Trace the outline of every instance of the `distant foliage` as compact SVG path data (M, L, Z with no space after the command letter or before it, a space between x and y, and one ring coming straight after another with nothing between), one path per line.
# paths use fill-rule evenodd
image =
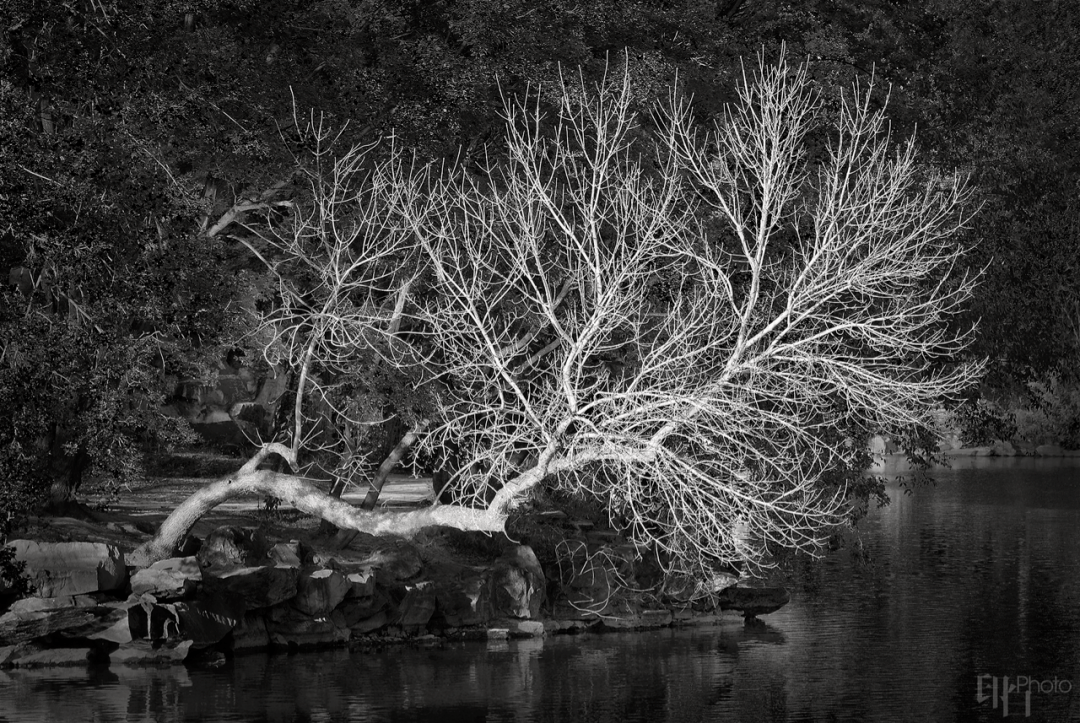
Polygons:
M959 429L961 442L964 447L986 446L998 441L1006 441L1013 438L1017 431L1017 423L1010 411L989 400L982 398L959 405L953 412L953 418Z

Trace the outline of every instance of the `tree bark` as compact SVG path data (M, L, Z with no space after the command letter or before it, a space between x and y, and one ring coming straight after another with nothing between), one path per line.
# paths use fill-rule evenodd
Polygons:
M303 512L320 517L340 528L376 535L410 536L427 527L442 526L489 532L503 532L506 515L491 509L473 509L455 506L437 506L409 512L376 512L361 510L339 499L334 498L302 477L266 470L242 471L234 476L217 481L203 488L184 501L162 524L155 537L135 550L129 560L130 564L144 566L173 555L178 545L201 517L218 505L230 499L246 495L271 495Z
M409 449L430 424L430 420L425 419L417 422L412 429L405 435L380 466L370 485L370 489L362 504L362 509L370 511L374 509L382 489L389 475L401 460Z

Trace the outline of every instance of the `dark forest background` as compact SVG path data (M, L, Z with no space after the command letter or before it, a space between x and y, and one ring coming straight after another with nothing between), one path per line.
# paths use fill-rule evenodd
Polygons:
M969 233L975 248L966 263L986 273L968 315L981 321L972 355L989 358L988 376L956 415L968 443L1025 434L1072 447L1080 445L1080 389L1075 362L1080 345L1080 136L1080 4L1066 0L670 0L187 0L73 0L65 3L7 0L0 9L0 273L6 280L0 295L0 518L12 519L60 480L71 489L85 473L118 481L137 473L144 453L195 439L183 419L159 414L184 379L213 383L229 354L257 373L265 370L250 313L274 301L273 276L235 240L284 200L303 199L297 171L306 161L305 120L313 112L341 131L340 148L393 136L420 159L477 164L501 147L503 98L556 85L561 73L598 81L610 68L628 68L642 112L676 85L693 94L700 123L718 119L747 63L781 54L808 62L813 81L826 100L872 80L900 138L916 133L929 165L970 174L981 209ZM424 402L391 374L373 370L365 388L370 407L408 410L367 441L383 452L421 415Z

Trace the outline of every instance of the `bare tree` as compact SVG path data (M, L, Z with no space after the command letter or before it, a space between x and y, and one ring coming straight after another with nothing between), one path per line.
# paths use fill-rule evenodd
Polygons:
M304 436L295 432L292 445L267 444L239 473L205 489L179 508L144 550L149 557L165 555L206 509L239 492L270 493L346 529L408 535L429 524L499 532L511 511L542 483L601 498L635 541L650 549L668 569L707 579L719 564L767 565L776 548L815 551L848 510L845 489L826 483L826 475L858 454L837 428L932 426L931 408L976 380L981 365L956 361L971 337L953 323L974 281L953 271L964 250L954 242L967 194L958 177L933 175L918 165L912 142L895 147L868 88L846 100L835 122L826 122L804 71L781 61L744 80L738 101L710 135L696 135L687 101L676 94L655 114L653 143L643 144L626 74L594 90L563 83L549 123L538 95L507 105L507 158L480 175L409 166L399 152L364 175L347 165L333 183L344 203L314 220L299 216L294 239L351 218L357 232L284 249L308 265L326 289L320 307L295 311L291 335L307 334L293 365L392 337L381 353L402 365L434 365L443 379L436 420L421 443L432 449L452 443L466 461L454 478L459 503L406 512L362 511L320 492L300 476L257 469L275 451L294 463ZM805 153L809 134L826 131L829 143L824 160L812 164ZM407 258L412 283L383 270L385 258ZM309 374L297 393L297 420L319 385ZM404 314L412 331L407 345L393 327ZM365 295L409 302L356 304Z

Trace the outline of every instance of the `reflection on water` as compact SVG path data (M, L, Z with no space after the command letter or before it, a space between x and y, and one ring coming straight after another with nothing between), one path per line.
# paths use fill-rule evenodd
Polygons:
M53 670L0 672L0 722L53 721L609 721L618 723L709 720L770 721L990 721L1004 718L1051 721L1080 720L1080 668L1080 466L1031 460L1003 461L966 460L936 474L937 484L906 495L892 486L893 505L874 512L861 531L867 562L841 554L800 575L792 585L793 601L758 627L745 627L735 617L719 628L493 643L351 654L343 651L242 657L217 670ZM1003 676L1058 682L1052 691L1012 692L1005 710ZM977 676L984 675L984 701L977 700Z

